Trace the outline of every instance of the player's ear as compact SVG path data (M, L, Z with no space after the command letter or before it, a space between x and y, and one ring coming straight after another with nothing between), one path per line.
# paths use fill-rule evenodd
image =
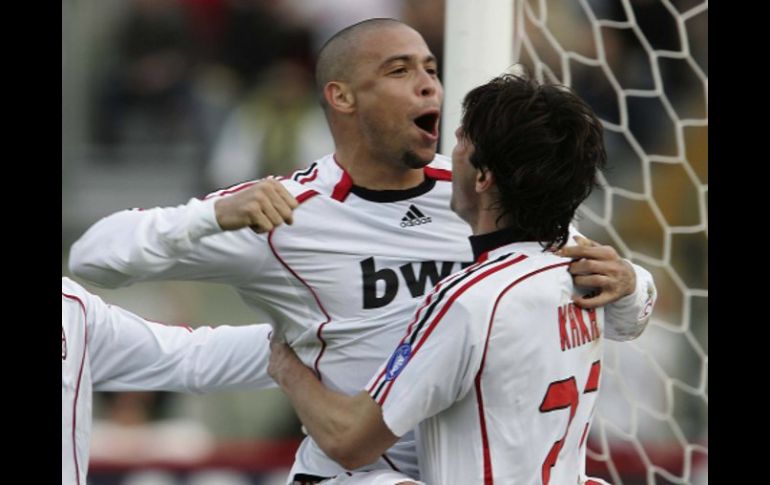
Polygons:
M324 97L327 103L333 110L345 113L352 113L355 109L355 97L349 84L344 82L337 81L327 82L324 88Z
M489 191L494 185L494 176L490 170L486 169L477 169L476 174L475 189L477 193L481 193Z

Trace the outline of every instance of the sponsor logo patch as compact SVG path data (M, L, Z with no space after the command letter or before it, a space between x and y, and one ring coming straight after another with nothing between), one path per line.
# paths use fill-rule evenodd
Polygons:
M411 354L411 346L408 342L398 347L393 354L386 368L386 381L391 381L400 373L408 361Z

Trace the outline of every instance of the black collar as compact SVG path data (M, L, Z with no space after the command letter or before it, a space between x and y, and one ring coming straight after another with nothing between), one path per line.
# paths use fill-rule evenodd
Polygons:
M469 237L474 256L474 261L478 261L482 254L491 251L500 247L511 243L524 241L526 239L520 238L512 228L505 228L496 231L479 235L473 235Z
M412 188L395 190L373 190L355 185L351 186L351 192L361 198L374 202L393 202L411 199L426 193L433 189L436 183L436 179L425 177L424 181L418 185Z

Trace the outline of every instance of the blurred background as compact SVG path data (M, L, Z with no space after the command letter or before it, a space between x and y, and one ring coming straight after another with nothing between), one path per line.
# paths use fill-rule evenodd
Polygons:
M642 337L631 344L609 344L597 418L591 432L589 469L615 483L707 483L708 247L708 114L707 3L694 0L508 0L514 3L514 54L536 77L569 84L590 103L605 123L610 168L603 175L603 185L583 207L578 223L581 231L653 272L660 296L652 323ZM62 274L69 276L67 261L70 244L101 217L125 208L177 205L216 189L269 174L284 175L334 150L330 135L312 87L315 53L325 40L343 27L370 17L397 17L421 32L442 66L445 0L62 0ZM300 424L280 390L231 392L200 396L154 393L96 394L90 484L282 484L301 434ZM209 283L143 283L114 291L85 286L108 301L155 320L196 325L216 323L238 324L267 321L267 316L252 313L228 288Z

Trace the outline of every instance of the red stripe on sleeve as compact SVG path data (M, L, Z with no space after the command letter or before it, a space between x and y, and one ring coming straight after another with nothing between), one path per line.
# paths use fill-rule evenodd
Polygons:
M296 195L296 199L300 204L313 197L314 196L318 195L318 192L317 192L313 190L309 190L307 191L302 193L297 196Z
M448 311L455 300L471 287L488 276L519 262L527 258L524 254L513 259L500 264L491 268L476 276L462 286L454 293L449 297L447 301L433 320L421 339L415 347L411 355L410 359L414 357L419 350L435 329L443 317ZM386 399L396 379L392 379L389 383L378 403L382 406Z
M304 184L312 181L316 179L318 175L319 171L317 167L312 173L311 175L303 178L298 181L300 184Z
M255 185L258 181L251 181L229 189L224 190L220 192L207 195L203 200L206 200L212 197L217 196L223 196L232 194L240 191Z

